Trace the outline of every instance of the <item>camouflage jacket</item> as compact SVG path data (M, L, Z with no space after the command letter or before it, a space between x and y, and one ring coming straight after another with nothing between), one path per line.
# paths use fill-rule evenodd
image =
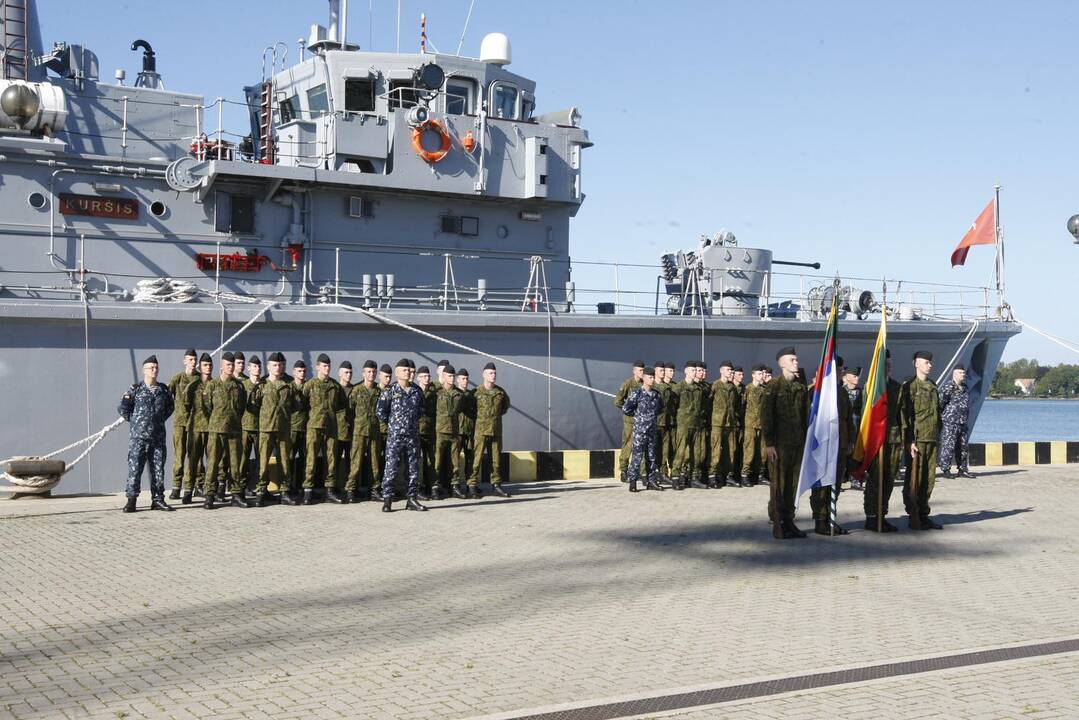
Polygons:
M187 386L186 391L189 412L192 417L190 426L194 432L207 432L209 428L209 421L210 417L209 410L203 400L203 393L206 386L213 378L205 381L199 376Z
M762 400L765 392L765 386L751 384L745 387L744 396L743 426L747 429L758 430L761 426L760 421Z
M743 384L734 384L737 398L735 417L736 427L740 428L744 428L745 424L745 408L746 386Z
M173 396L175 405L174 422L175 427L190 427L195 414L191 412L192 406L188 391L189 386L201 376L196 372L189 374L182 372L173 376L169 382L168 387Z
M684 380L673 386L672 391L676 398L677 405L676 424L680 430L700 429L702 425L702 409L705 397L700 383L689 383Z
M736 427L739 401L738 392L733 383L717 380L711 387L711 426L716 428L725 427Z
M174 412L174 398L169 388L159 382L149 386L142 382L132 385L122 397L117 411L130 425L130 434L132 438L148 439L164 442L166 435L165 422Z
M460 422L461 406L464 395L462 391L452 386L448 389L440 387L437 392L435 425L437 434L459 435L460 431Z
M208 431L212 433L225 434L240 434L242 427L242 418L247 402L246 392L241 382L233 378L222 379L218 377L205 384L202 389L203 403L209 413Z
M335 379L327 377L324 381L316 377L304 383L302 392L306 401L307 417L307 429L322 429L328 436L337 437L337 413L346 402L340 384Z
M614 398L614 405L622 410L625 400L632 391L641 386L641 383L636 380L631 376L621 384ZM628 425L633 423L632 417L624 416L623 419L624 423Z
M351 387L349 394L349 404L353 418L352 426L353 438L370 437L379 433L379 419L376 413L376 406L381 393L376 384L369 388L362 383Z
M286 379L292 387L296 399L295 408L291 416L290 423L290 432L305 432L308 418L308 411L307 398L303 391L307 381L297 386L293 378Z
M489 390L482 385L478 386L473 393L475 408L475 436L502 436L502 417L510 408L510 398L503 388L496 384Z
M901 424L903 428L906 444L914 442L938 442L941 423L940 400L936 384L930 379L922 380L912 377L901 385L900 398Z
M631 391L627 397L622 407L622 412L633 420L633 430L635 434L646 433L654 433L657 426L657 420L663 409L663 401L661 395L655 389L647 390L642 386Z
M424 413L425 401L423 391L416 385L411 383L404 389L396 382L381 392L376 408L376 415L387 424L388 432L387 441L391 442L417 437L420 416Z
M241 381L248 398L248 404L244 412L242 420L242 429L245 431L257 432L259 428L260 417L257 407L252 406L250 401L254 393L265 382L261 380L257 384L248 377L244 377Z
M461 394L460 402L459 427L459 435L463 437L472 437L475 432L475 414L476 408L474 394L474 390L463 390L457 389Z
M283 379L261 382L255 387L248 404L258 415L258 427L260 432L265 433L275 432L286 436L291 430L292 414L299 405L298 395L293 384Z
M354 412L349 399L350 394L355 385L351 383L346 386L338 382L338 384L343 394L344 401L341 408L336 412L337 440L345 442L350 442L352 435L352 428L354 416Z
M429 441L434 439L436 414L437 408L437 397L440 388L434 383L429 383L424 391L424 408L419 420L418 431L422 438Z
M761 404L761 431L766 446L797 449L804 446L809 414L809 394L805 385L798 380L788 380L781 374L774 377L769 383Z

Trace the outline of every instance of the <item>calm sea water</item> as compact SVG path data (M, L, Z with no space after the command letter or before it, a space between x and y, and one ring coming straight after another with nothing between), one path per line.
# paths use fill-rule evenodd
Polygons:
M1005 442L1066 440L1079 441L1079 401L1059 400L987 400L983 405L971 435L971 442L1001 441Z

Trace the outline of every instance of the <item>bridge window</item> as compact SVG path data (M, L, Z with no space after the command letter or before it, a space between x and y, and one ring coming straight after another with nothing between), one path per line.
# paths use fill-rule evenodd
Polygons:
M311 117L313 118L328 112L328 101L325 84L321 84L312 88L307 91L308 109Z
M475 83L471 81L461 80L449 80L446 86L446 113L454 115L465 115L472 114L474 105L473 98Z
M521 92L521 108L520 119L527 121L532 121L536 103L535 96L527 92Z
M517 102L518 98L518 90L515 85L505 82L492 83L490 95L490 115L497 118L517 120L518 116Z
M282 124L290 122L296 118L298 114L299 104L297 95L294 95L281 101L279 105L280 118Z
M410 108L418 104L420 96L420 91L414 88L411 78L407 80L390 81L389 97L389 109Z
M367 78L361 79L345 79L345 110L351 112L374 112L375 106L374 80Z

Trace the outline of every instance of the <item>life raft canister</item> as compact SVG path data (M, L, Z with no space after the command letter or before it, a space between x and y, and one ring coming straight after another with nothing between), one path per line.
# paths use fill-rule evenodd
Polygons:
M429 119L414 127L412 135L412 145L414 150L425 162L433 164L441 161L448 153L451 147L451 138L444 125L436 119ZM426 150L422 145L423 134L428 131L436 133L440 139L440 146L438 150L432 151Z

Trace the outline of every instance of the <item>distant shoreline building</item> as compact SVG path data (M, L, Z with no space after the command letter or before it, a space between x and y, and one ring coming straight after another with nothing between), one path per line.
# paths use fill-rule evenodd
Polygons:
M1013 385L1019 390L1022 395L1029 396L1033 394L1035 388L1036 380L1032 378L1016 378Z

